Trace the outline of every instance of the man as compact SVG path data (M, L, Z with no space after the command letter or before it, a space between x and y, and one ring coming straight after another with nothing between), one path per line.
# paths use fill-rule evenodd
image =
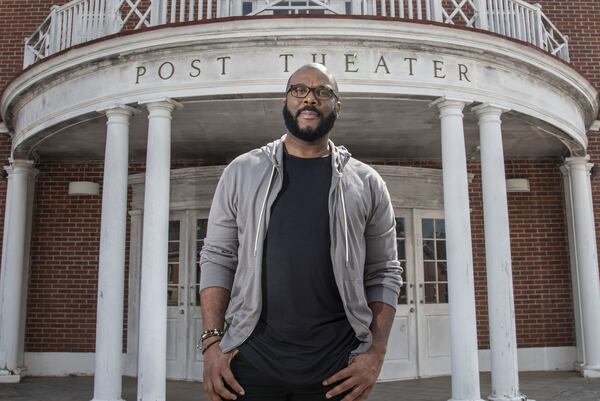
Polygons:
M352 158L345 148L335 146L328 137L340 110L337 83L332 74L321 64L307 64L289 77L283 111L287 134L281 139L236 158L224 171L216 190L209 217L207 236L201 254L201 301L205 331L201 340L204 356L204 389L212 401L241 399L247 401L267 401L366 400L382 367L401 282L396 250L394 214L384 182L372 168Z

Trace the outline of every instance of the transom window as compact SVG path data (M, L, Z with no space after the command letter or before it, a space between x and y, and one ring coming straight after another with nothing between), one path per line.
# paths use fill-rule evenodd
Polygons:
M448 294L447 273L445 223L443 219L427 219L422 219L423 257L423 266L425 303L435 304L436 303L448 303Z

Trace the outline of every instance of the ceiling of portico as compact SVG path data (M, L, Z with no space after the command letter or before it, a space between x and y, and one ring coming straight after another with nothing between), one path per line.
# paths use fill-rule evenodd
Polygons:
M340 116L331 138L338 144L344 144L356 157L371 161L425 159L441 159L440 127L437 111L429 107L430 99L368 98L345 94ZM183 107L174 112L172 128L172 160L196 160L223 161L277 138L285 131L281 115L281 100L274 96L259 98L208 100L199 99L185 102ZM57 130L33 146L33 152L42 160L103 160L106 131L106 118L100 115L95 115L69 127ZM503 115L504 154L508 159L531 159L557 157L567 155L567 149L552 131L552 127L543 125L538 120L534 124L515 112ZM130 160L145 160L147 132L148 126L146 113L142 110L131 120L130 147ZM467 157L478 159L479 134L476 116L467 109L464 118Z

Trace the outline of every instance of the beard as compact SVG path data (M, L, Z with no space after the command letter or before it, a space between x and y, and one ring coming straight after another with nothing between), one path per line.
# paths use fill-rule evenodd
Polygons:
M297 111L295 116L291 114L286 105L283 105L283 114L285 125L290 134L297 138L306 142L313 142L323 137L331 131L337 118L337 112L334 110L330 115L323 119L321 114L315 107L307 106ZM298 124L297 119L300 112L305 110L309 110L317 113L322 118L319 124L315 129L307 128L301 129Z

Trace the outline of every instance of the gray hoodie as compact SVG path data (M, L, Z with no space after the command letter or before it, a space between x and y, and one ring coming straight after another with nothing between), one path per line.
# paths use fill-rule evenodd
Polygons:
M225 317L227 331L219 345L225 353L239 346L251 335L260 317L262 304L261 279L263 245L269 221L271 207L282 187L283 149L282 138L238 157L226 167L217 186L209 216L207 234L200 256L201 279L200 290L210 287L221 287L230 291L231 296ZM400 264L397 258L395 223L393 210L385 183L376 171L367 165L351 157L350 153L342 146L337 147L329 140L332 163L332 179L329 197L329 210L331 245L331 256L334 274L348 320L361 344L352 354L366 352L371 345L372 335L369 329L373 315L368 305L372 302L383 302L395 308L402 281Z

